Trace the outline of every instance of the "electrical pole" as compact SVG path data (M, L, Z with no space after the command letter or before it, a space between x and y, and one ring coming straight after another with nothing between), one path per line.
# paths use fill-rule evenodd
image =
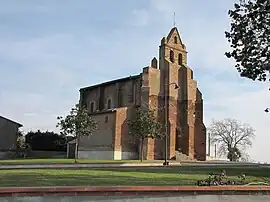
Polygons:
M211 139L210 135L212 134L208 133L208 156L210 157L211 156L210 151L211 143Z

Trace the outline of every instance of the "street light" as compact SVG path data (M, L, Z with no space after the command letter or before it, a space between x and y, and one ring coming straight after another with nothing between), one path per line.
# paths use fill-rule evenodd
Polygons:
M165 101L164 106L165 104L165 156L165 160L163 164L164 166L168 166L169 164L168 159L167 161L168 155L168 89L166 88L164 92ZM174 81L173 83L165 84L165 86L167 86L174 85L174 89L178 89L179 87Z
M267 114L270 110L270 108L267 108L264 110Z

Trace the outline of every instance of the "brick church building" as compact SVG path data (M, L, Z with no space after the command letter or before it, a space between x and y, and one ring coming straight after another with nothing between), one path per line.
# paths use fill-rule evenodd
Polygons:
M128 127L127 120L132 117L137 106L155 109L158 121L165 121L165 106L167 109L168 131L167 142L168 154L167 158L171 159L178 155L186 156L189 159L206 160L206 130L203 121L203 101L201 92L198 88L197 83L193 78L193 72L187 63L187 52L176 27L172 28L167 37L163 37L159 49L159 60L153 58L150 66L144 68L140 74L119 79L80 89L80 103L85 105L91 115L98 123L98 129L89 137L82 137L79 141L78 158L104 159L138 159L139 155L139 145L142 143L128 134ZM157 159L164 159L165 151L165 144L164 140L147 139L141 144L144 144L144 159L150 160ZM168 101L166 106L164 101L166 96Z

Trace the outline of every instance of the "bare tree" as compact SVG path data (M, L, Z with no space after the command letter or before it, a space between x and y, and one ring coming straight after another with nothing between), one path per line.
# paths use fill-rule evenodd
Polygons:
M242 157L238 160L241 162L250 163L254 163L254 161L249 154L245 153L242 153L241 156Z
M247 148L252 146L252 140L255 136L255 131L250 125L243 123L240 122L234 119L226 118L228 119L220 120L222 121L213 120L209 128L208 129L211 134L211 143L213 144L217 144L219 147L219 153L225 155L227 155L227 158L231 161L235 161L239 160L246 150Z

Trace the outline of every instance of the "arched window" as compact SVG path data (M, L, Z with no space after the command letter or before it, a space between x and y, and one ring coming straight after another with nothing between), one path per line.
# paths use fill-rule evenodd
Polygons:
M94 111L94 102L91 102L90 107L90 112L93 113Z
M182 63L183 61L181 60L183 60L182 58L182 54L180 52L178 55L178 64L180 65L184 64Z
M110 109L111 109L112 105L111 107L111 99L108 99L107 104L107 108Z
M170 54L170 61L173 62L174 62L174 53L171 49Z
M177 44L177 36L175 36L174 39L174 43Z

